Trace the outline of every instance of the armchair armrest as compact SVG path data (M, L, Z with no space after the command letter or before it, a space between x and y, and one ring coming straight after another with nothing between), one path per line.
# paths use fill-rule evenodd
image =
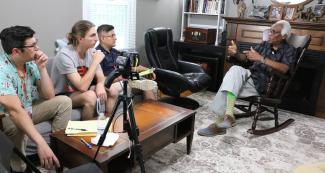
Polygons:
M289 84L288 80L291 80L290 75L289 73L285 74L279 73L281 72L273 71L271 73L271 77L266 90L266 96L269 97L279 97L280 94L283 94L283 91L287 89L284 88L287 88Z
M272 75L273 75L281 79L285 80L289 79L290 75L288 73L284 74L281 73L276 71L272 71Z
M187 79L181 74L174 71L158 68L156 68L155 71L156 77L158 81L162 81L170 83L174 81L176 78L177 82L178 83L187 83Z
M179 65L180 69L182 72L183 73L205 73L201 66L197 64L189 62L178 60Z
M157 68L155 69L156 79L157 83L160 90L164 93L168 95L174 96L178 97L179 96L181 92L185 91L188 87L189 86L188 81L182 74L172 71L164 69Z

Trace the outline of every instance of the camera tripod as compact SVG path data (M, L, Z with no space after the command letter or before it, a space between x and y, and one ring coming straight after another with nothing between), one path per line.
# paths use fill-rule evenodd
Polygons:
M116 113L117 109L122 101L123 103L123 130L126 130L128 134L129 138L129 140L133 142L133 144L131 148L131 151L134 155L139 164L142 173L145 173L144 161L143 158L141 145L138 140L139 130L136 124L133 108L131 101L132 101L132 97L128 96L127 92L128 80L123 80L123 91L122 95L119 95L117 101L114 106L113 111L106 126L104 131L101 135L99 140L97 144L98 147L95 155L93 161L95 162L97 156L101 146L102 146L105 140L107 133Z

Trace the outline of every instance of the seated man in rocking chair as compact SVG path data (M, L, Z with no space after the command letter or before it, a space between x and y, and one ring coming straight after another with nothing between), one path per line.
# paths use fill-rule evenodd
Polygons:
M237 47L232 40L231 44L228 48L228 52L230 57L242 62L249 63L250 67L246 69L240 66L232 66L226 74L220 87L212 103L211 103L210 108L217 116L217 120L207 127L199 130L198 134L202 136L213 136L226 133L226 129L236 125L233 111L235 102L238 97L242 98L261 95L265 94L267 86L272 70L274 70L285 75L289 70L289 69L295 61L296 49L287 43L286 39L290 37L291 29L289 22L282 20L272 25L270 29L268 41L264 41L254 48L250 48L250 50L243 51L243 53L237 51Z

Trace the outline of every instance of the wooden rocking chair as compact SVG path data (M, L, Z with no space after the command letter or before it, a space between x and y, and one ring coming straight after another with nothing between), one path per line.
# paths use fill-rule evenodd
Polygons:
M279 124L278 117L278 105L281 104L283 95L284 95L293 78L295 73L301 62L305 51L308 47L311 40L311 36L309 35L299 36L292 33L289 39L288 43L294 46L297 50L297 59L295 64L288 73L284 75L273 71L271 79L268 85L267 91L265 95L260 96L256 96L245 98L240 98L249 102L249 105L235 105L235 107L245 112L240 114L235 114L236 120L237 118L248 117L253 116L253 122L251 127L248 131L249 133L257 135L264 135L276 132L286 127L295 120L291 118ZM260 116L262 112L266 111L271 113L274 115L274 119L275 123L273 127L266 129L256 129L257 120L261 120ZM252 110L253 104L256 108L253 112Z

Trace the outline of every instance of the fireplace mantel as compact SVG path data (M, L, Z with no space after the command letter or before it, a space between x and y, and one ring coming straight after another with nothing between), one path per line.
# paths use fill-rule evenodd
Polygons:
M310 89L309 94L299 99L289 98L284 108L288 108L290 110L300 112L325 118L325 71L323 70L325 65L325 23L297 22L290 22L292 29L292 33L300 35L310 34L312 38L308 51L306 51L302 67L298 69L297 73L308 79L306 73L313 71L312 75L313 79L310 84ZM262 35L264 30L269 28L275 21L256 19L242 18L228 17L224 17L227 22L227 41L234 40L241 46L238 48L247 49L252 45L260 43L262 40ZM229 64L225 64L225 69L229 69ZM304 79L298 79L304 83ZM300 88L304 90L305 86ZM301 92L297 92L298 95Z
M276 22L276 21L261 19L246 18L228 17L224 17L228 23L247 24L252 25L265 26L269 26ZM310 29L315 30L324 31L325 27L325 23L306 22L298 22L290 21L292 28L301 29Z
M256 19L246 19L230 17L225 17L228 24L227 27L228 35L227 39L230 40L232 39L245 42L258 43L262 42L262 32L266 29L270 27L275 21ZM325 23L298 22L290 22L292 29L292 33L295 33L299 35L311 34L312 38L309 48L309 50L321 51L325 51Z

